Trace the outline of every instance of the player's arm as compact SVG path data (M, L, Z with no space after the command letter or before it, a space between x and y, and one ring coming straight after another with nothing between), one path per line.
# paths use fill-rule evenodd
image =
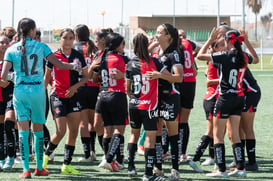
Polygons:
M7 77L8 73L12 66L12 62L8 61L4 61L1 74L1 80L7 80Z
M74 70L78 71L80 70L79 66L75 63L67 63L60 61L56 58L54 54L50 53L52 54L49 54L46 58L49 62L56 66L58 69L67 70Z
M44 79L45 87L46 89L51 79L51 76L52 70L47 67L45 69Z
M131 96L131 81L127 79L126 82L126 92L129 97Z

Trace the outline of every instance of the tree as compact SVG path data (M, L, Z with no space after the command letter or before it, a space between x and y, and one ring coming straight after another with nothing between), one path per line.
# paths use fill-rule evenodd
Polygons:
M255 39L257 42L257 15L259 14L261 7L262 9L262 4L261 0L247 0L247 4L248 6L252 11L255 15Z
M269 13L263 16L261 16L261 22L265 31L267 37L269 35L271 22L272 21L271 16L272 18L272 13Z

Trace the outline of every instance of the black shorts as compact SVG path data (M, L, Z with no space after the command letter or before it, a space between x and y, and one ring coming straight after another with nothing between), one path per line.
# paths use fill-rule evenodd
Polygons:
M97 103L97 98L99 91L99 87L83 86L85 87L81 87L78 92L79 100L83 111L83 109L90 109L94 110L95 109L96 101Z
M196 86L196 82L182 82L180 85L180 104L181 108L192 109L193 107L195 95Z
M239 98L236 94L227 94L225 95L220 95L217 100L215 105L214 114L217 118L223 118L223 119L227 118L231 115L241 115L243 109L244 103L244 96L240 96Z
M261 97L261 93L260 90L257 92L256 93L251 91L252 92L249 92L245 93L245 103L243 108L243 112L248 112L246 111L252 112L256 112L257 110L257 106L259 102Z
M54 116L54 118L64 117L68 115L69 113L76 112L80 112L81 110L81 106L79 102L78 96L76 93L73 97L69 98L65 98L59 97L55 94L57 93L54 93L50 95L50 103L52 115Z
M216 101L216 97L211 98L213 99L208 100L204 99L203 103L203 107L205 112L206 118L206 120L212 120L213 116L214 109Z
M166 121L172 121L176 120L178 115L180 111L180 95L178 94L160 94L159 97L159 117L164 119Z
M128 117L127 97L125 93L117 92L109 92L103 91L99 93L99 94L95 109L96 113L100 113L102 115L103 123L104 126L112 126L117 125L115 126L122 125L126 125L126 121Z
M11 110L15 110L14 109L12 97L13 97L12 94L9 98L9 99L4 100L0 102L0 115L3 115L7 112Z
M145 110L131 109L129 110L130 120L130 124L132 128L136 129L140 129L142 124L143 124L144 130L147 131L153 131L158 130L158 110Z

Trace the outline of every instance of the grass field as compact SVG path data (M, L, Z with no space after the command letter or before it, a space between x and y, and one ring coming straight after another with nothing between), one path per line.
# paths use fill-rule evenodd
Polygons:
M262 98L258 107L258 111L256 115L255 124L255 128L257 143L256 151L259 168L259 172L247 172L248 176L247 180L257 181L262 180L273 180L273 169L272 132L272 101L271 94L273 90L273 71L254 71L253 73L256 79L257 79L262 91ZM72 164L83 173L79 176L63 175L60 174L60 169L62 165L65 139L61 142L55 152L55 161L48 164L48 169L51 174L47 177L37 177L33 176L31 180L95 180L107 181L114 180L130 180L127 175L127 170L125 169L117 173L112 173L98 168L99 161L89 164L76 162L83 153L80 139L78 139ZM188 154L192 155L199 140L205 131L206 127L205 117L202 105L203 97L205 93L205 78L202 70L200 69L197 79L197 89L195 101L195 106L191 114L189 123L190 125L190 138L188 148ZM187 163L182 163L180 167L181 180L214 180L210 178L206 178L205 174L200 174L194 173ZM19 174L22 171L21 164L15 164L11 172L0 172L0 180L17 180ZM137 154L136 161L136 165L139 176L132 180L141 180L144 169L144 157L138 156ZM227 163L230 163L232 159L232 150L230 142L226 138L226 147ZM51 133L54 133L55 127L50 115L47 124L47 125ZM170 161L162 165L167 176L170 171ZM129 137L129 133L130 127L127 125L125 137L126 138L125 145L125 155L127 155L126 144ZM99 160L102 155L102 151L97 142L96 146L97 156ZM212 171L213 167L202 167L206 172ZM32 173L35 167L35 163L31 162ZM246 179L229 178L229 180L246 180ZM207 155L207 151L203 158L204 159Z

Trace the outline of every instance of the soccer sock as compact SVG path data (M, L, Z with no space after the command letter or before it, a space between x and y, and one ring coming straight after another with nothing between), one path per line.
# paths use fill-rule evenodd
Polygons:
M188 146L189 136L190 132L188 123L179 123L179 138L181 142L182 149L180 150L182 150L182 154L186 154L187 146Z
M7 156L14 158L15 156L15 144L14 129L15 123L13 121L7 120L6 120L4 124L5 126L5 130L7 137Z
M170 136L169 138L171 146L172 163L172 168L178 171L179 167L179 158L178 147L180 144L179 136L177 135L173 135L175 136Z
M98 136L98 141L103 151L103 135L99 135L101 136Z
M51 142L49 142L49 144L45 152L45 155L50 156L54 151L57 147L59 145L56 145Z
M137 150L137 144L132 143L128 143L127 150L128 148L128 170L130 170L130 171L134 168L135 170L135 166L134 162L135 158L135 154Z
M50 139L50 134L48 129L46 125L44 123L43 127L44 135L44 146L46 149L49 143L51 138Z
M19 133L18 129L15 129L15 144L16 152L20 152L19 145Z
M234 155L236 164L237 165L237 169L239 170L243 170L245 167L245 161L244 150L242 148L242 144L240 143L236 143L232 145Z
M156 142L155 147L156 153L155 162L155 166L160 170L162 170L162 147L161 143L162 139L161 136L156 136Z
M109 149L107 153L106 158L107 162L110 163L112 162L115 155L120 144L121 138L122 136L119 134L113 134L112 138L111 139L110 146L109 144Z
M41 131L37 132L33 132L34 138L34 144L36 163L36 168L41 171L42 170L43 160L43 156L44 148L43 150L44 144L44 131Z
M193 161L200 161L201 156L202 156L206 149L209 143L211 138L209 136L205 135L204 134L201 138L201 139L198 145L197 145L193 159Z
M64 153L64 164L67 165L71 164L73 153L74 155L75 146L72 146L65 144Z
M111 138L103 138L102 142L103 146L104 154L106 156L109 149L109 144L111 140Z
M81 141L83 146L83 150L85 155L85 159L89 158L90 156L90 137L81 137Z
M124 136L121 135L120 143L116 153L116 159L118 163L122 164L124 160Z
M169 144L169 140L167 132L167 129L164 127L163 126L162 133L162 146L163 152L165 155L168 151Z
M209 147L209 156L212 158L214 158L214 139L212 138L210 138Z
M145 148L145 175L149 176L153 175L153 168L155 157L156 152L154 148Z
M95 131L91 131L90 134L90 150L94 152L95 152L95 148L96 136L96 132Z
M4 148L5 150L4 145L4 124L2 123L0 123L0 160L5 160L5 151Z
M255 149L256 143L256 139L247 139L246 142L246 148L248 159L248 163L251 164L255 164L256 162L256 156Z
M28 171L29 169L29 131L19 130L19 146L22 160L22 164L24 172Z
M140 146L140 145L144 146L145 140L145 131L146 130L142 129L140 136L138 140L138 144L136 145Z
M222 143L217 143L219 144L214 144L215 154L215 161L219 169L219 171L224 172L226 171L225 155L225 145Z

